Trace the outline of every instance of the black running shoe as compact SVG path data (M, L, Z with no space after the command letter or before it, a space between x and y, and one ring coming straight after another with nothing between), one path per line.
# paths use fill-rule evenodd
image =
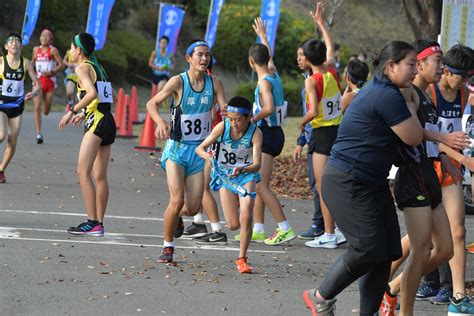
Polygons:
M213 232L215 233L211 233L199 238L196 238L195 241L198 244L206 244L213 245L211 244L222 245L226 245L227 243L227 237L225 233L219 232Z
M193 222L190 226L186 227L183 233L183 238L196 238L204 236L208 234L207 228L205 224L201 224L195 223Z
M180 215L177 227L174 233L174 237L177 238L181 237L183 235L184 229L184 223L182 218Z
M158 262L163 263L169 263L173 261L174 247L164 247L161 254L158 258Z

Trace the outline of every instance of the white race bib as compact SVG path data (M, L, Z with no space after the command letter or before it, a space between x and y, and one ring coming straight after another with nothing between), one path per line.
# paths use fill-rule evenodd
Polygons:
M434 142L430 141L427 141L426 143L426 147L427 157L430 158L437 158L439 154L438 144ZM438 132L439 130L437 125L425 122L425 130L433 131Z
M276 107L276 112L277 126L284 126L286 122L287 114L287 109L288 105L287 101L284 101L283 105L277 106Z
M338 94L330 98L324 98L321 100L322 104L323 116L324 120L328 121L336 118L341 115L342 106L342 102L340 94Z
M190 114L181 114L181 122L182 140L187 141L192 141L203 140L210 134L211 130L211 112L204 112L206 113Z
M450 133L458 131L462 131L462 125L461 118L447 118L439 116L437 125L438 127L438 131L441 133Z
M53 66L53 62L51 61L36 61L35 63L35 67L37 72L40 77L41 75L41 74L45 72L49 72L54 68Z
M3 96L14 97L20 97L24 95L24 81L22 80L20 81L7 79L3 79L2 90L2 94Z
M226 144L221 143L218 158L218 162L225 168L244 167L249 165L253 163L253 148L239 148L235 149Z
M112 87L110 82L97 81L97 83L96 81L98 92L97 90L99 102L102 103L113 103L113 98Z

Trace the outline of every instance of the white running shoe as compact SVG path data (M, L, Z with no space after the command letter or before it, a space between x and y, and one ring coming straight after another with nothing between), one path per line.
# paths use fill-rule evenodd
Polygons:
M335 236L331 237L329 237L326 233L314 239L314 240L306 242L305 243L306 246L314 248L320 248L335 249L337 246L337 239Z
M336 227L335 229L335 233L337 242L337 245L339 245L343 243L347 242L347 241L345 237L342 232L341 232L339 228Z

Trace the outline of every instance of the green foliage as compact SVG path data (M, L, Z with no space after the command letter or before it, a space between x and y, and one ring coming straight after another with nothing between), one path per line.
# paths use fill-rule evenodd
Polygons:
M133 25L139 30L145 33L152 38L156 37L157 28L158 14L159 10L157 5L152 4L148 4L137 9L138 10L134 13L133 20Z
M250 71L248 64L248 50L252 44L256 42L256 36L252 28L252 24L255 17L259 16L260 12L260 4L256 1L253 2L238 3L226 2L222 9L220 18L216 44L213 51L218 61L225 63L225 67L229 70L237 72L246 72ZM314 26L287 10L282 8L280 14L280 20L277 33L277 38L274 57L275 63L280 73L297 74L296 60L296 50L300 42L309 38L314 34Z
M303 86L304 82L303 77L300 79L288 76L283 76L282 81L284 91L285 99L288 103L288 116L302 116L301 101L301 90ZM247 98L253 102L256 82L242 82L236 87L235 94L236 95L242 96Z
M107 40L107 44L104 49L96 53L97 57L106 70L110 78L115 80L126 79L127 81L134 82L137 74L144 76L150 72L150 70L147 65L147 62L151 52L154 48L154 42L148 40L140 34L135 32L121 31L109 31Z
M73 1L55 0L51 0L47 1L43 1L41 5L38 21L35 32L39 34L43 28L49 28L54 31L65 30L75 30L79 31L85 27L87 20L89 0L77 0Z

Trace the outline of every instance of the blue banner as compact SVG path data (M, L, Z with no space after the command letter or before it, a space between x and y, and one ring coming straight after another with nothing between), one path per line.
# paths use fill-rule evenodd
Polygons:
M267 37L270 44L271 50L273 55L274 50L277 31L279 21L280 11L280 0L262 0L261 12L261 16L262 20L266 22ZM257 42L261 42L260 38L258 37Z
M105 44L106 40L107 33L108 27L108 23L111 11L114 4L115 0L91 0L90 2L88 19L86 28L86 32L91 34L95 39L96 45L95 50L99 50L103 48Z
M41 4L41 0L28 0L26 7L22 31L22 45L24 46L28 44L31 36L35 28L37 21Z
M208 22L205 36L205 40L208 44L210 48L212 48L215 42L217 31L218 22L221 9L223 5L225 0L211 0L211 5L209 13Z
M167 50L168 53L175 53L177 45L178 38L181 28L182 23L184 18L185 11L182 9L174 5L166 3L160 3L160 10L158 20L158 24L156 46L156 51L159 52L159 39L164 35L168 37L170 41Z

